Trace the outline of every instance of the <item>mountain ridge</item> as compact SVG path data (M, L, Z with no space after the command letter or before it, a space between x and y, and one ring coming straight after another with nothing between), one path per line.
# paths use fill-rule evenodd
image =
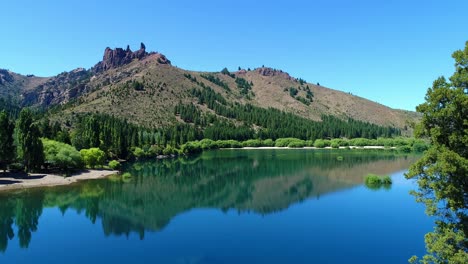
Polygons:
M56 106L62 106L61 115L51 117L57 119L77 113L93 112L113 115L147 127L159 127L177 122L184 122L172 111L178 103L193 104L203 113L212 113L214 112L198 102L191 93L192 89L208 87L231 103L250 104L263 108L273 108L315 121L320 121L323 115L330 115L345 120L349 118L378 125L396 127L406 133L411 133L411 126L419 116L414 112L391 108L354 95L315 84L308 83L303 79L290 76L287 72L267 67L261 67L254 69L240 69L232 73L225 69L220 72L206 72L186 70L173 66L167 57L157 52L147 52L145 46L142 42L139 49L133 52L128 45L126 49L119 48L111 49L106 47L102 60L89 69L79 68L50 77L36 77L32 75L25 76L4 70L0 71L0 97L15 101L24 106L30 106L48 110Z

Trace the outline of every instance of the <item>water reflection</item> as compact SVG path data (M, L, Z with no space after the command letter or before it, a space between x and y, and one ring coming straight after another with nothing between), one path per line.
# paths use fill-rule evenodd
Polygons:
M133 232L143 239L146 231L157 231L163 229L175 216L194 208L218 208L223 211L234 209L240 212L253 212L259 214L269 214L286 209L291 205L312 197L318 198L322 195L362 184L364 178L368 173L387 174L406 169L419 157L413 156L400 156L390 152L377 151L373 152L341 151L275 150L237 150L209 152L193 158L150 162L140 162L128 165L126 170L133 175L130 181L115 177L103 180L88 181L72 186L12 192L0 194L0 251L6 251L9 242L16 234L21 247L28 247L32 232L36 231L43 207L58 207L64 215L69 210L74 210L85 215L93 223L100 217L105 235L128 235Z

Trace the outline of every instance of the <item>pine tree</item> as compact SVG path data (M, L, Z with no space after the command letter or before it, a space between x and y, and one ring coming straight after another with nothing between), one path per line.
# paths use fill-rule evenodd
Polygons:
M44 161L44 156L42 143L40 139L40 133L39 129L37 125L33 123L33 118L32 113L28 108L21 110L17 125L18 131L18 147L20 151L17 152L20 154L25 166L25 171L28 172L39 169Z
M15 151L13 139L14 126L13 122L9 118L6 112L2 111L0 114L0 168L5 170L7 165L12 162L15 156Z

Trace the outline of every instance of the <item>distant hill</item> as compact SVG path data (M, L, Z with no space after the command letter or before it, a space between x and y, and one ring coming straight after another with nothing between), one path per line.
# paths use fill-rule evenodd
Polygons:
M237 125L240 121L227 115L221 115L212 107L201 101L199 93L208 90L220 96L232 106L248 104L257 107L267 109L271 108L319 122L324 115L336 117L343 120L352 119L382 126L399 128L404 135L411 132L410 126L419 117L415 112L393 109L357 96L307 82L280 70L264 67L230 72L226 69L219 72L200 72L181 69L171 65L171 61L162 54L154 52L147 52L143 42L138 51L132 51L127 45L127 49L105 49L103 59L90 69L79 68L69 72L64 72L56 76L44 78L30 75L25 76L5 70L0 70L0 98L6 101L14 102L22 106L30 106L46 110L53 109L50 119L64 120L79 113L102 113L125 119L132 123L151 128L158 128L177 123L186 123L191 121L180 117L175 107L179 105L192 106L197 113L211 115L230 120Z

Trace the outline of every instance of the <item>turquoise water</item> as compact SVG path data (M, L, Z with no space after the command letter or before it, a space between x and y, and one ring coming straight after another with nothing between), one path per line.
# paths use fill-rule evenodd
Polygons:
M221 150L204 153L200 156L184 159L131 163L124 169L132 174L131 178L112 177L107 179L84 182L71 186L21 191L0 194L0 263L244 263L406 263L409 256L424 254L424 234L432 230L433 223L424 213L424 207L416 202L407 192L415 188L414 182L404 179L403 174L419 156L403 156L384 151L280 150ZM391 176L394 182L390 189L371 190L362 185L363 179L369 173Z

